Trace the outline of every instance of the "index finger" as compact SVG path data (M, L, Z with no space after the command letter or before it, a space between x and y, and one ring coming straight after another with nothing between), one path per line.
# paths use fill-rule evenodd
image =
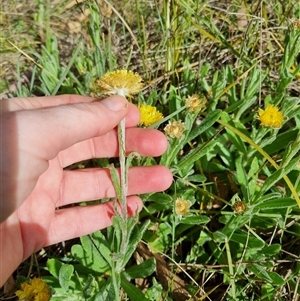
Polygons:
M112 96L99 102L83 103L77 103L70 105L63 105L54 107L30 110L25 110L12 112L2 115L3 128L4 132L10 133L10 139L14 138L18 140L19 145L26 149L26 152L33 154L37 157L46 160L50 160L57 156L59 152L70 147L76 143L95 137L100 136L110 131L124 118L128 115L129 107L127 100L119 96ZM131 106L131 112L138 117L135 113L134 106ZM131 116L131 120L136 118Z
M50 96L36 97L27 97L13 98L1 100L1 108L2 112L24 110L37 109L42 108L53 107L61 105L73 104L78 103L86 103L95 101L100 99L85 96L69 94L65 95Z

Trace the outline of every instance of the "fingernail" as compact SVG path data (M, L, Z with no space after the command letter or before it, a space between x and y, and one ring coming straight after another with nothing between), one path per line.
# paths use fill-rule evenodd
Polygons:
M113 97L109 97L102 100L101 103L107 108L113 111L119 111L126 108L128 106L128 102L125 98L121 97L111 96Z

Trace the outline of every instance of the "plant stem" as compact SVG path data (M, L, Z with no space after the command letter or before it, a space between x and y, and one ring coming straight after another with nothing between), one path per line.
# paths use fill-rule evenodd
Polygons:
M115 296L115 300L118 301L120 300L119 291L120 283L120 279L117 279L118 272L117 274L115 268L115 264L113 261L112 266L112 284L114 288Z
M128 214L127 213L127 201L126 199L128 187L128 175L126 169L126 161L125 140L125 119L126 118L122 119L118 126L118 134L119 150L120 170L120 182L122 198L119 200L121 204L121 213L124 221L127 221Z
M126 256L125 255L128 243L128 232L127 225L128 219L127 202L128 180L128 168L126 165L126 155L125 142L126 138L125 129L125 118L123 118L118 126L118 138L119 150L120 172L120 178L121 198L119 201L121 205L121 217L122 221L121 224L123 225L121 242L120 249L120 255ZM121 258L117 260L116 267L116 272L120 274L123 265L123 261ZM126 95L121 95L124 96Z

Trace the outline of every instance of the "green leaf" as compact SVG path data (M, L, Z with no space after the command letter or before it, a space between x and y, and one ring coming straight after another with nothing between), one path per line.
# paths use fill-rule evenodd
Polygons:
M96 294L88 300L91 301L115 301L115 297L113 287L111 280L112 280L110 276L107 281L102 282L99 286L99 288Z
M287 170L287 174L289 169L293 168L293 165L297 165L297 164L299 161L299 158L294 158L299 152L300 148L300 131L297 136L297 139L288 145L287 146L280 165L281 168L285 168ZM298 159L294 164L292 163L291 162L293 158L296 159ZM288 168L289 165L291 165L292 166Z
M80 238L82 245L83 246L77 245L72 246L71 250L72 254L82 265L87 267L97 272L103 273L108 271L111 265L111 255L110 257L111 252L107 243L102 233L99 231L88 236L84 236Z
M69 287L69 283L73 274L74 270L74 269L73 265L65 264L60 268L59 273L59 282L61 287L66 291L67 291Z
M245 112L247 113L248 112L247 110L254 104L257 99L256 95L255 97L245 98L242 100L241 101L239 107L238 105L238 110L236 110L234 119L237 120L239 120L240 119L242 114ZM227 112L229 111L227 110L226 110Z
M269 275L269 274L265 269L264 267L258 264L254 264L250 266L249 265L249 270L253 272L257 277L266 281L270 283L272 283L272 279Z
M278 273L270 271L269 273L268 271L269 277L270 277L272 281L271 282L272 284L277 286L281 286L285 284L285 281Z
M268 246L262 249L261 252L266 258L271 258L273 256L277 255L281 250L281 245L279 244L274 244L269 246Z
M195 225L206 224L210 222L210 218L206 216L200 215L202 216L195 216L183 217L180 221L180 223L185 224L191 224Z
M121 285L124 290L129 297L130 300L133 301L149 301L141 291L127 280L124 276L121 276Z
M265 242L263 240L256 237L250 236L246 233L233 233L229 239L233 241L242 244L243 246L247 246L247 248L252 249L261 249L265 246Z
M221 110L215 110L211 112L204 118L199 126L198 126L193 130L190 133L187 140L190 141L194 139L202 133L204 132L212 126L219 118L221 114Z
M292 141L294 141L297 137L298 132L299 134L299 130L293 129L295 130L289 130L284 132L277 135L276 140L275 140L270 144L263 148L265 152L269 154L270 155L276 154L281 150L285 149L288 144Z
M99 290L98 284L94 276L90 274L89 274L87 279L84 284L82 289L84 297L87 298L88 298L95 295Z
M163 300L162 298L163 288L161 284L156 281L155 277L153 277L152 279L153 285L152 283L152 287L148 288L145 294L145 295L148 299L152 301Z
M259 198L261 196L269 189L273 187L282 177L285 173L284 169L280 169L276 171L269 177L267 179L264 183L260 190L255 197L253 203L257 203L257 201Z
M150 223L150 220L148 220L140 227L136 226L133 231L131 236L128 242L128 246L123 260L122 267L124 268L125 266L128 262L133 253L136 249L137 245L141 240L145 232L148 228Z
M124 273L123 273L126 278L131 279L141 278L145 278L149 276L156 271L156 262L154 257L153 257L149 259L148 259L140 264L139 265L135 265L125 270Z
M58 260L54 258L47 260L47 267L49 271L54 277L58 279L59 277L59 272L61 268L63 265L63 263Z
M116 169L113 164L110 164L109 169L112 181L116 192L117 198L117 199L122 200L122 194L120 181L117 170Z
M70 60L69 61L68 65L63 72L60 77L59 80L51 94L52 95L56 95L58 91L66 77L74 63L75 59L76 59L81 48L78 46L76 50L74 51ZM75 44L78 45L80 45L82 40L82 37L80 37ZM59 61L58 64L59 66Z
M257 184L258 175L259 167L258 161L257 157L254 157L252 160L249 172L248 173L248 178L249 180L248 185L248 189L250 198L254 195L256 190Z
M205 182L208 179L203 175L201 174L198 174L189 176L188 177L184 179L187 181L199 183Z
M177 166L177 170L181 170L187 166L192 164L199 159L204 156L216 145L217 141L213 140L211 141L207 141L209 142L200 145L194 149L192 150L185 156L180 160Z
M296 236L296 237L300 237L300 225L299 223L295 223L295 224L291 226L288 230L288 232Z
M299 170L298 166L299 162L299 157L297 156L288 163L287 164L284 168L285 169L285 173L288 174L290 171L295 170Z
M77 294L71 293L73 294L61 293L57 293L57 291L54 293L56 294L51 297L51 301L63 301L61 300L68 301L82 301L82 294Z
M267 210L277 209L281 209L291 207L297 206L297 205L296 201L292 198L291 198L285 197L287 198L281 198L273 199L269 201L266 201L255 206L257 208Z
M228 140L233 143L233 144L240 153L247 155L248 152L245 143L241 137L236 134L230 129L227 127L225 127L226 133L227 131ZM248 137L250 135L249 134L244 125L240 122L236 120L233 120L231 116L229 115L224 111L223 111L220 118L231 126L242 132L242 133Z
M160 223L157 229L157 224L155 223L151 223L149 228L151 228L156 227L155 231L146 231L143 237L148 244L150 249L154 253L160 252L164 252L169 246L170 240L170 236L172 232L172 227L170 223L168 222L163 222L165 223Z
M238 157L235 163L236 163L236 179L238 184L240 184L243 196L245 198L246 202L249 202L248 187L248 181L246 173L242 164L242 158L240 157Z
M242 215L220 216L219 221L225 224L224 228L222 230L222 234L226 236L228 239L236 230L236 229L240 228L244 225L248 223L249 223L250 215L246 214Z
M250 79L247 84L247 90L245 95L245 99L247 99L253 97L261 88L262 83L266 77L267 73L268 72L262 72L264 71L260 68L254 68L251 72L249 76Z
M173 200L172 196L169 195L164 193L156 193L152 194L149 198L148 196L148 199L146 199L152 202L163 203L169 203L167 204L171 205L173 204Z

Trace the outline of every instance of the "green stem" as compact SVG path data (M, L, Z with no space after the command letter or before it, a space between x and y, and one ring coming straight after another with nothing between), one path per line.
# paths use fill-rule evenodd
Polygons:
M120 281L118 281L117 277L119 277L118 273L116 273L115 266L115 262L112 262L112 284L114 288L115 296L115 300L117 301L121 300L120 299L119 293Z
M128 177L126 169L126 161L125 140L125 119L126 118L122 119L118 126L118 134L119 150L120 170L121 196L122 194L121 200L119 200L121 204L121 212L124 220L126 221L128 216L127 211L127 201L126 199L128 187Z
M120 173L120 181L121 195L121 199L119 200L121 208L121 219L123 220L119 223L123 225L121 242L119 254L125 256L126 251L128 243L128 231L127 227L128 223L127 198L128 184L128 167L126 164L126 151L125 142L126 138L125 129L125 118L123 118L118 126L118 137L119 151ZM117 260L116 267L116 273L120 274L122 267L123 263L123 259L121 258ZM126 95L120 95L124 97Z

